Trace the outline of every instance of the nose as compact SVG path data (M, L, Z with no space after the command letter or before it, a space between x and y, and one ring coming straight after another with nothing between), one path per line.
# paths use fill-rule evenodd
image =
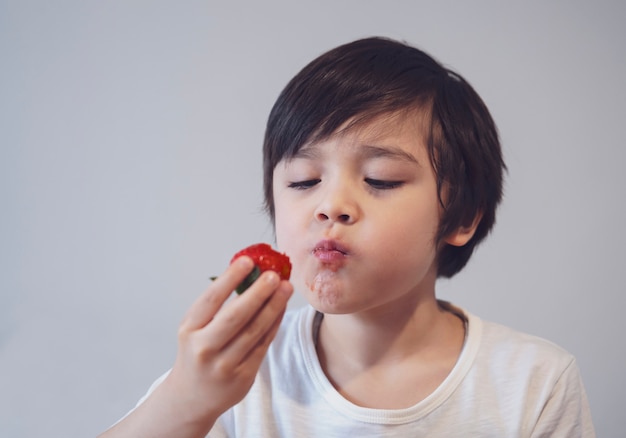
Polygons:
M327 189L314 212L315 220L321 223L327 222L334 223L351 224L357 221L360 215L360 210L353 190L351 190L350 184L342 183L344 184L334 184Z

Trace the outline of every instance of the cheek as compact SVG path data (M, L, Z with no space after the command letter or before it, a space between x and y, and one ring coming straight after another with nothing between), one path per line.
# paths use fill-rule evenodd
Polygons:
M429 211L420 211L410 215L405 209L405 214L388 221L385 227L385 232L379 236L380 242L379 248L382 248L382 256L386 259L398 261L429 258L435 250L436 235L438 227L438 216Z
M273 218L274 232L276 239L277 244L279 249L285 251L282 247L283 242L282 233L285 227L285 210L280 191L277 189L276 172L275 172L273 184L273 204L274 216Z
M277 245L278 249L282 251L286 251L285 242L290 241L286 237L286 225L289 223L286 223L280 209L276 207L275 211L274 222L274 231Z
M287 253L291 258L293 255L294 245L297 240L298 235L297 230L296 221L293 215L278 205L275 208L274 231L278 249Z
M307 268L306 264L307 260L306 245L303 244L303 237L302 232L298 232L293 226L291 221L286 220L281 223L277 216L275 233L277 249L281 252L285 253L290 259L292 266L290 281L296 290L304 290L306 282L305 280Z

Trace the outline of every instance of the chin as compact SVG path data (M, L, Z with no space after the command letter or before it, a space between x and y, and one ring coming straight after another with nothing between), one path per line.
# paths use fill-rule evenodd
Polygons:
M354 311L353 307L346 301L344 293L337 289L326 288L322 290L314 290L307 288L304 292L304 296L306 300L313 308L322 313L327 314L346 314L351 313Z
M355 312L355 296L361 302L361 296L355 292L355 284L346 273L339 270L324 268L320 270L319 265L316 269L302 276L298 282L302 288L301 291L307 302L314 308L322 313L335 314L345 314Z

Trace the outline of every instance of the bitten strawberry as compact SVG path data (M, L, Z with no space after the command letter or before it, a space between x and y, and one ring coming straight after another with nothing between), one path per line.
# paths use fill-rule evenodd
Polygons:
M288 256L286 254L277 252L269 245L265 243L258 243L250 246L236 253L231 260L231 263L239 257L244 255L252 258L255 264L255 268L241 283L235 291L239 294L243 293L263 272L270 270L274 271L279 274L280 278L284 280L289 280L292 266Z

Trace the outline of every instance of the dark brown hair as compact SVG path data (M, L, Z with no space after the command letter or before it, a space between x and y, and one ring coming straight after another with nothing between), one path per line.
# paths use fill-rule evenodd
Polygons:
M283 159L293 157L303 145L329 138L346 122L359 125L379 116L418 109L427 118L425 140L437 180L439 197L443 210L437 237L437 244L460 227L471 225L476 217L481 217L474 236L465 246L442 245L437 258L438 277L451 277L465 266L477 244L489 233L495 222L496 209L502 197L504 164L496 126L484 102L464 78L443 66L423 51L398 41L376 37L355 41L338 47L323 54L304 67L287 85L272 108L267 124L263 152L265 208L274 221L273 174L276 165Z

